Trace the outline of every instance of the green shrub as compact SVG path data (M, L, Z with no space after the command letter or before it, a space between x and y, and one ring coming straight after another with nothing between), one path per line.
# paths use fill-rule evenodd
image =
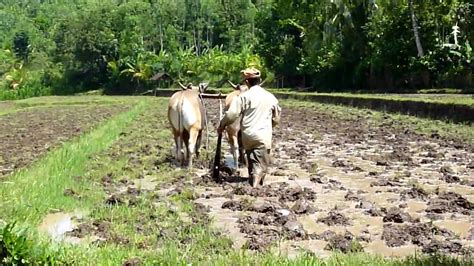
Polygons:
M27 228L19 229L14 222L0 227L0 265L53 265L58 264L58 260L53 257L45 247L36 244L31 240L29 238Z

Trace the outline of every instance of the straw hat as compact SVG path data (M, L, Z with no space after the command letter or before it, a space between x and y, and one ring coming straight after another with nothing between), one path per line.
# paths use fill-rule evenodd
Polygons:
M242 76L246 79L259 78L260 78L261 74L259 70L255 68L251 67L246 69L245 69L241 71Z

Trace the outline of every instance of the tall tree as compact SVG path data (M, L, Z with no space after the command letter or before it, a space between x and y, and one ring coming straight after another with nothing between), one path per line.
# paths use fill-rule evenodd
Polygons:
M418 30L419 26L418 25L417 19L416 19L414 7L413 0L409 0L409 4L411 17L413 31L417 49L418 55L418 57L423 57L424 55L424 53L420 38Z

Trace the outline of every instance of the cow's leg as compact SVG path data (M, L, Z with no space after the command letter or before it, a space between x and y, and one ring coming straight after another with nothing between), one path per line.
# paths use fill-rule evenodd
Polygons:
M228 128L227 130L228 139L230 147L230 150L233 157L234 164L234 168L237 169L238 169L238 153L237 153L239 146L238 148L238 143L236 135L235 137L235 132Z
M192 169L192 161L196 146L197 141L199 134L199 130L195 128L191 128L189 131L189 135L188 152L188 168L191 169Z
M180 149L181 144L180 135L178 131L174 130L173 131L174 138L175 144L175 158L179 163L181 160L181 147Z
M235 169L238 169L239 167L239 146L237 141L237 137L234 136L233 139L233 143L235 143L231 146L233 158L234 160L234 165Z
M178 144L179 142L178 149L179 157L179 161L182 167L184 165L185 159L185 155L183 150L184 148L184 140L182 135L180 135L179 137Z
M242 134L240 130L239 131L237 134L237 140L238 146L240 162L239 163L245 167L248 167L248 159L245 153L245 151L242 142Z
M196 158L199 158L200 153L199 151L201 146L203 130L200 130L198 133L197 139L196 141L195 150Z
M183 151L183 155L185 155L185 159L183 159L182 164L182 166L185 166L185 161L188 160L189 160L190 156L189 144L190 140L190 135L188 131L186 130L184 130L182 135L183 143Z

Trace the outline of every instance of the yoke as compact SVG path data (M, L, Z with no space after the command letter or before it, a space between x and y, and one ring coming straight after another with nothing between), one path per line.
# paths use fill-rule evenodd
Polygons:
M202 93L199 95L203 98L210 99L225 99L227 96L227 94L220 94L222 93L216 94L212 94Z

